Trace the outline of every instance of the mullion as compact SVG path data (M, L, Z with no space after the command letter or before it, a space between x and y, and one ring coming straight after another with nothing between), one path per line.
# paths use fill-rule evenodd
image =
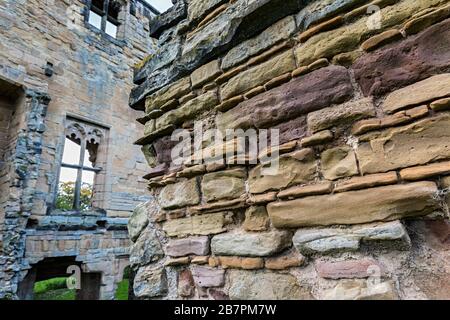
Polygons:
M75 186L74 202L73 206L75 210L80 210L81 187L82 181L83 167L86 148L86 144L84 140L81 140L81 149L79 163L79 167L77 170L77 178Z
M104 15L102 17L101 29L102 31L106 31L107 18L108 16L109 0L105 0L104 3L104 9L103 7Z

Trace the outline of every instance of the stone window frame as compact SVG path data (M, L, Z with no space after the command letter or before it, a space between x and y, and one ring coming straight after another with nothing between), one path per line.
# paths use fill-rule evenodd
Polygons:
M59 164L57 170L57 177L55 186L53 192L53 210L57 210L56 205L57 196L59 185L61 168L77 169L78 171L76 184L75 197L80 194L79 192L81 188L79 174L79 170L95 172L95 176L93 188L93 193L90 212L97 211L104 212L103 208L106 204L103 198L106 188L105 184L108 153L108 146L110 127L104 124L99 123L86 118L67 113L65 120L63 138L61 143L62 147L59 157ZM93 168L86 168L80 164L84 157L83 148L86 153L86 146L80 145L82 150L80 156L80 161L79 165L64 164L63 160L65 140L69 134L81 135L81 138L86 142L90 139L98 142L95 165ZM71 212L81 212L79 205L79 198L74 200L74 206Z
M104 6L102 20L102 24L101 29L98 28L89 23L90 12L92 7L92 0L85 0L84 17L84 23L86 28L100 35L108 40L113 43L119 46L123 46L126 44L125 40L125 33L126 17L128 10L128 3L123 0L104 0ZM110 1L115 1L121 4L122 9L120 10L117 21L119 25L118 26L116 37L112 37L112 36L105 32L106 28L107 13L107 9Z

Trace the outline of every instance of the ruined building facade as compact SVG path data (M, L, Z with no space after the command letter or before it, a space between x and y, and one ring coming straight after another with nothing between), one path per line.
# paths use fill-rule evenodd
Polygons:
M67 268L81 269L82 290L78 293L80 299L92 298L113 299L117 281L122 280L122 271L128 264L129 242L126 229L127 219L135 206L141 202L149 199L143 178L147 165L138 148L132 144L138 135L137 112L128 108L129 92L132 87L133 66L152 50L153 41L149 36L149 21L156 13L143 1L54 0L50 1L38 0L22 1L2 0L0 7L0 298L32 298L33 282L57 276L68 276ZM68 198L60 197L60 184L71 177L76 181ZM85 184L89 181L92 197L86 202ZM77 161L69 160L75 152Z
M153 198L136 209L129 223L131 241L130 262L135 274L133 285L136 298L143 299L424 299L450 298L449 270L450 104L450 4L448 0L188 0L179 0L171 10L155 19L150 26L151 36L158 40L158 51L145 59L136 69L130 103L132 108L143 111L138 120L145 125L136 144L142 145L150 167L146 176ZM231 135L217 147L211 143L228 129L243 129L248 136ZM259 134L257 152L251 152L252 132ZM276 172L268 170L277 151L279 155ZM214 133L194 139L200 131ZM233 152L240 147L250 149L240 154ZM193 141L180 148L179 142Z

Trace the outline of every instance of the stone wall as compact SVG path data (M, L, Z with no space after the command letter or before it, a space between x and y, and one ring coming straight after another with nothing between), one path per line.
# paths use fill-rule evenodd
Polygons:
M152 24L152 36L158 38L159 54L149 56L135 71L135 85L130 98L131 107L146 112L139 120L144 123L143 136L135 143L141 145L151 167L147 175L153 200L138 207L128 223L132 242L131 264L135 271L134 292L137 298L272 299L424 299L449 298L449 203L450 145L450 4L445 0L305 1L248 0L227 1L179 0L175 7ZM223 134L228 129L278 129L279 137L271 136L272 146L240 157L229 153L241 140L229 140L211 153L213 147L208 138L194 145L194 156L180 156L184 163L178 165L172 155L181 135L170 137L185 128L188 138L203 130L216 129ZM266 171L271 164L266 156L277 153L280 167L274 172ZM224 164L208 162L208 157L229 160Z
M5 297L14 298L20 282L40 259L62 256L59 250L41 251L41 246L27 246L27 235L34 237L44 230L52 230L50 248L57 248L60 239L65 239L67 230L76 235L83 232L93 237L114 238L117 254L96 247L98 241L92 241L92 255L75 254L80 264L115 263L115 259L126 262L129 242L125 241L126 221L136 204L149 199L142 177L145 173L146 159L132 143L138 136L138 125L135 121L138 113L128 108L129 92L132 87L132 67L153 50L154 41L149 37L149 21L152 17L147 6L139 0L120 1L123 5L119 18L121 25L116 39L90 25L87 21L88 1L83 0L69 1L19 1L7 0L0 3L0 77L20 88L24 97L23 108L16 111L14 116L17 126L10 130L14 138L11 147L11 158L3 162L9 172L9 194L5 205L7 226L1 233L3 238L0 254L0 299ZM96 182L95 206L101 210L94 215L94 222L85 219L83 214L72 212L69 219L65 213L55 212L55 201L64 144L66 124L68 117L103 127L108 133L101 147L105 164ZM110 299L114 298L115 279L100 268L98 272L103 272L103 282L109 288L102 291L101 298ZM3 80L0 84L0 97L4 89ZM82 241L73 237L79 248ZM0 181L4 181L5 176L0 174Z

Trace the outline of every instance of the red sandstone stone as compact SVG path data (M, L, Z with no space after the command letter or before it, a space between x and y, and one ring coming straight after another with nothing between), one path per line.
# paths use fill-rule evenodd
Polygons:
M380 275L384 274L384 271L381 265L376 261L372 259L368 258L362 258L364 259L334 262L318 261L315 265L316 270L320 277L330 279L353 278L365 278L374 275L374 271L378 272L380 270Z

